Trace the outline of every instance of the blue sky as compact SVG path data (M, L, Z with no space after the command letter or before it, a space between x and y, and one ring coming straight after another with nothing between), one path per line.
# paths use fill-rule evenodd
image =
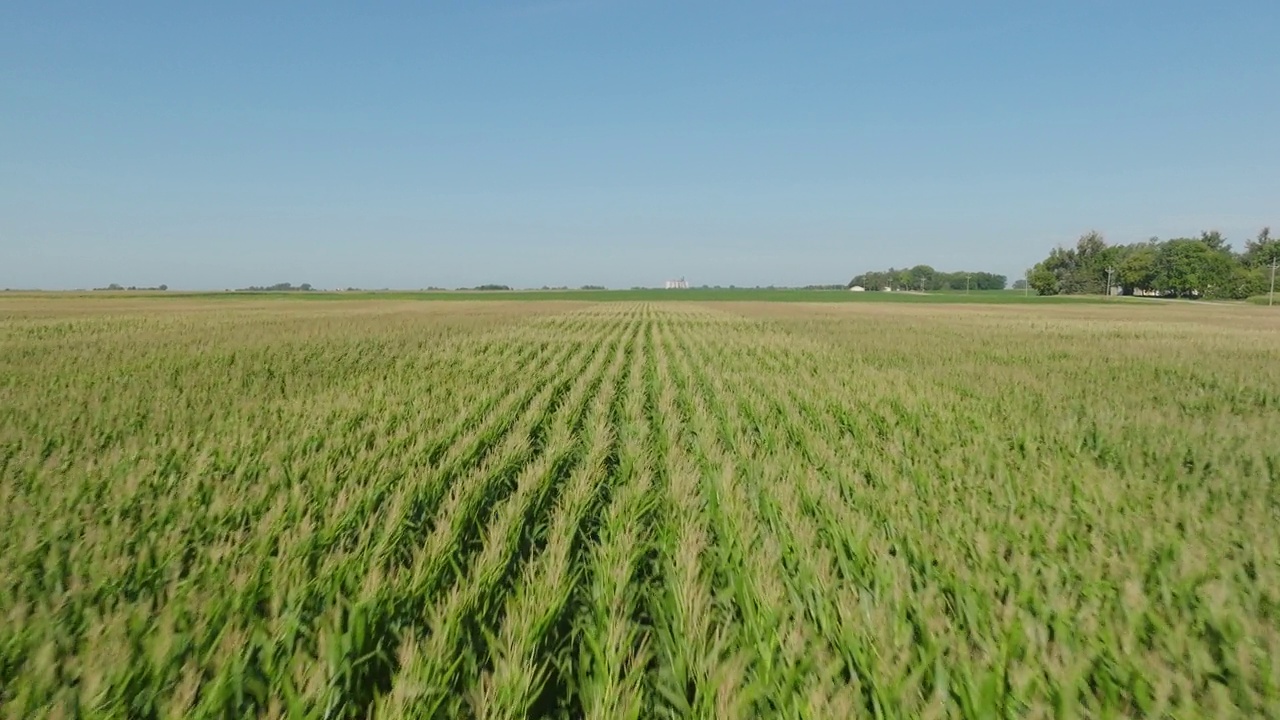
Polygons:
M286 281L328 287L451 287L491 282L514 285L653 285L682 274L695 284L837 284L864 270L919 263L1018 274L1052 248L1094 228L1122 242L1220 229L1238 246L1265 224L1280 224L1280 44L1280 2L1051 2L680 2L617 0L511 0L467 3L0 3L0 287L76 288L111 283L215 289Z

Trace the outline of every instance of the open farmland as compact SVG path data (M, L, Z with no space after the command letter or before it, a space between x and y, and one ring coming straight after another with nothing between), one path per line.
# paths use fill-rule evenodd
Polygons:
M1280 717L1280 314L1255 307L1168 305L1031 305L604 303L67 299L0 299L0 715L8 717L693 717Z

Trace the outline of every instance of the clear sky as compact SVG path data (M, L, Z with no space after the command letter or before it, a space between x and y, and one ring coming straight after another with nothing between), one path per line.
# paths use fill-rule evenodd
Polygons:
M216 289L279 282L375 288L476 285L654 285L676 275L712 285L843 283L859 271L920 263L1017 275L1055 246L1094 228L1123 243L1220 229L1238 248L1264 224L1280 224L1280 1L1186 2L1181 0L668 2L660 0L516 0L448 3L88 2L0 2L0 287L77 288L111 283Z

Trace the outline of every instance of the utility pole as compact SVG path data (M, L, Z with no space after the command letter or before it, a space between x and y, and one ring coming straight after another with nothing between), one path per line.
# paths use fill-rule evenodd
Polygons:
M967 273L966 276L966 295L970 294L969 293L970 285L970 277Z
M1280 257L1273 257L1273 261L1271 265L1270 290L1269 291L1268 306L1273 306L1274 302L1275 282L1277 267L1280 262Z
M1024 271L1024 297L1029 297L1029 292L1030 288L1029 283L1029 279L1030 269Z
M1112 277L1114 272L1114 268L1110 266L1106 267L1107 277L1107 285L1105 293L1106 296L1110 296L1112 287Z

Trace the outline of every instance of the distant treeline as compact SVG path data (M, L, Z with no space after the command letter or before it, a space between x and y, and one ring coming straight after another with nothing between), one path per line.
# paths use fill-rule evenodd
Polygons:
M1246 241L1244 252L1234 252L1224 237L1217 231L1202 232L1198 238L1153 239L1128 245L1109 245L1099 232L1090 232L1080 237L1074 247L1055 249L1029 273L1029 284L1039 295L1120 293L1126 295L1144 295L1164 297L1241 299L1268 292L1272 264L1280 260L1280 239L1272 238L1269 228L1263 228L1254 239Z
M310 283L303 283L299 286L295 286L290 283L278 283L270 286L253 286L237 289L237 292L288 292L292 291L307 292L315 290Z
M951 272L939 271L927 265L918 265L908 269L890 269L883 271L868 272L855 276L845 287L860 286L869 291L892 290L936 291L953 290L998 290L1005 289L1008 277L996 273L961 271Z
M93 288L94 291L168 291L168 286L164 284L154 287L145 287L131 286L125 287L115 283L111 283L107 287L97 288Z

